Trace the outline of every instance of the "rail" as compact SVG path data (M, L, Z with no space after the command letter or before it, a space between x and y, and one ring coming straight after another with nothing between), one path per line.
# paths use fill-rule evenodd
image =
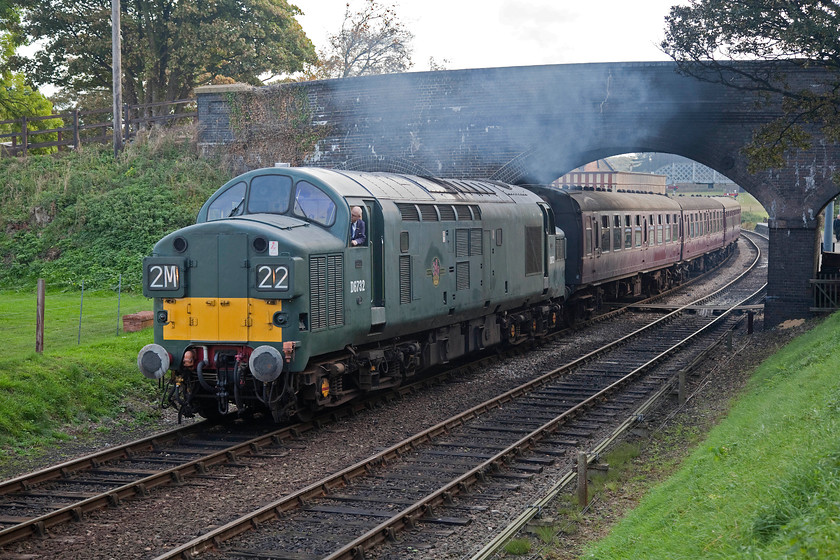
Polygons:
M376 467L388 464L443 436L451 435L453 430L514 400L567 375L570 371L624 345L655 326L667 325L671 319L689 307L709 299L745 277L759 262L761 255L759 250L751 266L726 286L685 306L619 339L485 402L435 425L370 457L261 507L225 525L214 528L188 542L163 553L155 560L170 560L178 558L193 558L203 552L218 548L221 543L256 529L292 510L302 508L314 500L326 498L340 488L346 487L352 479L368 476ZM680 336L675 343L668 342L662 351L656 350L642 363L595 393L589 395L532 431L517 435L518 439L447 482L417 501L408 505L325 557L324 560L345 560L364 557L365 551L393 537L396 532L413 526L437 507L483 480L485 475L512 458L533 447L548 434L553 433L562 423L603 399L605 395L625 386L664 360L669 354L693 341L732 314L734 308L745 303L765 288L766 284L757 291L752 290L733 304L731 309L689 334Z

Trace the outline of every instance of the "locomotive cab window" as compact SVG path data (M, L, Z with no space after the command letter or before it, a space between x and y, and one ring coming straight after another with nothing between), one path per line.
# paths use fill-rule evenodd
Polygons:
M294 214L298 216L326 227L330 227L335 223L336 215L336 205L326 193L316 186L306 181L299 181L296 186L295 199Z
M278 175L262 175L254 177L251 181L248 203L248 213L266 213L283 214L288 210L292 184L292 179L286 176Z
M222 219L242 213L246 191L246 183L243 181L235 184L222 193L208 206L207 221Z

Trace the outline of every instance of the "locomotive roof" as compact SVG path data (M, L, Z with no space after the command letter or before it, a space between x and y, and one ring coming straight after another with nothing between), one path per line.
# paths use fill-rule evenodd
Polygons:
M524 199L531 201L533 197L531 193L521 188L494 181L471 179L447 179L423 177L413 175L381 172L366 172L317 168L294 168L295 174L312 176L333 188L339 195L360 197L371 196L381 200L412 201L509 202Z

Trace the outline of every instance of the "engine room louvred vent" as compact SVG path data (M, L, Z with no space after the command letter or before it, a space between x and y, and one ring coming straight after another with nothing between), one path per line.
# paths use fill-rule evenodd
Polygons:
M439 221L439 219L434 205L428 204L422 204L418 206L423 221Z
M343 255L330 255L328 256L314 256L310 258L310 325L312 330L344 325L344 305L342 288L344 284L343 275Z
M413 204L397 203L397 207L399 210L403 221L420 222L420 215L415 205Z
M438 205L437 208L440 215L441 221L456 221L456 215L454 210L452 206L448 205Z
M460 229L456 229L456 258L465 257L469 256L469 229L462 229L458 228Z
M469 262L456 262L456 290L465 290L470 288L470 269Z
M408 255L401 255L399 262L399 276L400 298L400 304L407 304L411 302L411 257Z
M342 288L344 286L343 271L343 255L333 255L327 257L327 262L328 274L327 278L329 303L328 326L340 326L344 324L344 296Z
M470 231L470 256L479 256L483 254L482 233L481 228L471 228Z
M473 220L470 212L469 206L461 205L457 205L454 207L456 212L458 220Z
M481 208L477 205L471 205L470 208L472 209L473 215L473 219L476 220L480 220L482 219Z

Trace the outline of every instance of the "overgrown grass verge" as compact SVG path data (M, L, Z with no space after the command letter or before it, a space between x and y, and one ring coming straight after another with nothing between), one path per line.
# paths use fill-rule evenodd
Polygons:
M148 420L155 407L146 405L153 396L148 381L137 371L136 358L139 348L153 340L151 328L135 333L117 333L116 293L86 293L82 326L82 344L78 344L80 298L78 293L49 293L46 300L45 353L35 353L35 314L34 293L0 292L0 328L3 334L4 352L0 360L0 465L16 456L38 453L55 442L92 433L106 425L111 426L120 422L142 422ZM141 295L123 295L120 304L120 314L151 308L150 302Z
M837 535L840 518L840 403L840 314L836 314L816 328L794 340L756 370L743 397L734 406L725 421L711 431L674 476L656 488L602 541L591 545L582 557L602 560L636 558L816 558L840 558L840 539Z

